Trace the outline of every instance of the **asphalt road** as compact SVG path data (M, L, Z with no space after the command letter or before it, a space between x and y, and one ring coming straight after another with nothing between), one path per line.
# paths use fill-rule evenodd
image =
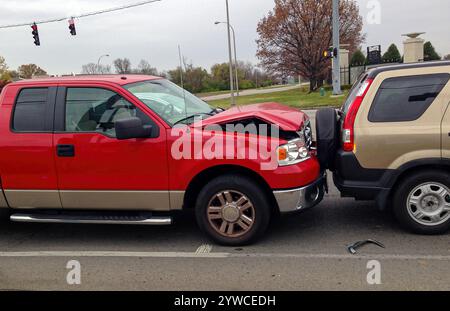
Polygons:
M192 212L178 215L175 225L168 227L149 227L89 225L24 224L0 223L0 289L5 290L170 290L450 290L450 234L439 236L418 236L401 231L389 213L380 213L373 204L340 198L335 188L318 207L299 214L285 216L274 222L264 239L252 246L240 248L230 248L213 245L197 230ZM376 239L385 244L385 249L370 245L360 249L359 255L350 255L345 247L349 244L366 238ZM77 260L81 266L81 285L68 285L66 264L71 260ZM367 281L367 262L377 259L381 267L381 285L369 285Z
M450 233L440 236L419 236L408 233L400 229L390 213L378 211L373 203L340 198L330 179L331 191L320 205L313 209L298 214L288 215L274 221L265 237L255 245L241 248L230 248L213 245L198 231L193 213L184 213L177 216L174 225L167 227L143 227L127 226L0 223L0 290L171 290L450 290ZM360 249L358 255L350 255L346 249L349 244L366 239L375 239L386 245L385 250L371 244ZM70 271L66 266L71 259L80 262L81 284L68 285L67 276ZM368 263L376 259L380 265L380 284L370 285L367 281ZM313 119L315 111L307 111Z

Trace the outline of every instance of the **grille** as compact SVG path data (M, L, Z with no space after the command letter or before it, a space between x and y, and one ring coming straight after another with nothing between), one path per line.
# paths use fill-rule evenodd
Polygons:
M313 143L313 139L312 132L311 122L308 120L304 127L303 133L305 141L305 144L310 151Z

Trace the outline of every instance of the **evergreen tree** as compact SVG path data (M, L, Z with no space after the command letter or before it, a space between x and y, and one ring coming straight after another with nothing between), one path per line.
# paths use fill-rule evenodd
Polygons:
M351 66L361 66L365 64L366 62L366 58L362 51L359 49L357 50L356 50L352 56L351 61Z
M402 58L400 53L396 45L395 44L391 44L388 49L384 54L382 57L383 62L388 63L392 63L401 62Z
M436 51L434 47L430 41L429 41L424 44L424 60L426 61L430 61L441 60L441 58L439 54Z

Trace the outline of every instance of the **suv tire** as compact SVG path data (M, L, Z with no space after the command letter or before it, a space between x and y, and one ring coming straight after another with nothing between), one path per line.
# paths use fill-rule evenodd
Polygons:
M216 242L223 245L230 246L241 246L250 244L263 235L269 225L271 212L268 198L266 194L257 183L245 176L237 175L225 175L214 179L207 184L200 192L197 199L196 208L196 218L200 229Z
M394 193L393 204L394 214L403 227L415 233L431 235L436 234L442 234L446 232L450 229L450 210L447 209L450 204L450 175L445 172L434 170L429 170L411 175L402 182Z
M328 169L333 170L334 168L334 161L337 150L339 140L338 135L339 131L338 130L337 113L335 109L331 108L325 108L317 111L316 116L317 152L319 162L322 170Z

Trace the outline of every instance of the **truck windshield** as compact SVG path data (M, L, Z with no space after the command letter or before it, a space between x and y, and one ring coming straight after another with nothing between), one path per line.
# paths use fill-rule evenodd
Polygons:
M178 123L183 123L188 124L194 122L195 117L207 118L214 110L214 109L198 98L170 81L163 79L159 79L157 80L150 80L126 85L123 87L130 92L156 113L170 125L172 126Z

